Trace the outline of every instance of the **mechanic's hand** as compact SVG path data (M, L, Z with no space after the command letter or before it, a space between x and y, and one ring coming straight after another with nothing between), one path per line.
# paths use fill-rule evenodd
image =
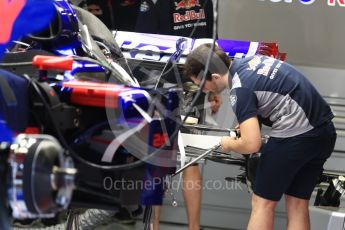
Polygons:
M211 105L210 108L211 106L211 113L213 114L217 113L222 103L222 99L220 94L210 93L209 92L208 99L208 100Z
M232 151L231 144L231 140L235 140L237 138L233 137L225 136L221 138L220 145L223 152L230 152Z
M240 137L240 126L238 123L234 128L236 131L238 136L236 137Z

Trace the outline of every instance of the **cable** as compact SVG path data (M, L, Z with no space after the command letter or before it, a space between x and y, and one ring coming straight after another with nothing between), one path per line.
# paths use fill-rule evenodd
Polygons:
M171 62L171 58L175 55L177 51L172 54L171 55L168 61L164 66L161 74L159 78L159 81L161 77L172 70L176 65L176 62L172 61ZM189 35L188 34L188 38L192 38L198 26L196 25L200 22L201 18L199 18L194 24L193 29ZM206 0L204 3L202 8L205 10L206 4L207 4L209 0ZM212 39L218 38L217 37L217 31L214 37L214 32L213 33ZM165 72L165 70L170 63L172 63L172 66L168 69ZM213 31L214 31L215 21L213 21ZM158 82L157 81L156 88L158 84ZM182 55L182 51L181 54L179 55Z
M33 62L19 62L15 63L0 63L0 67L7 67L22 66L28 66L32 65Z
M193 29L188 37L191 38L194 34L197 28L197 24L200 22L201 18L198 18L197 22L193 24L195 25L194 26ZM206 4L207 4L209 0L206 0L204 3L202 8L205 10Z
M178 133L180 129L181 126L184 125L187 119L190 115L191 111L199 97L204 86L206 80L206 76L208 72L211 61L212 55L214 50L216 37L217 36L218 16L218 4L219 0L215 0L214 15L213 28L213 32L212 39L213 41L211 45L209 54L206 62L205 69L204 73L203 74L199 89L193 100L188 108L186 115L181 123L177 123L177 128L176 126L175 130L170 137L170 141L174 139ZM162 148L166 147L167 144L165 144Z
M184 49L182 43L188 41L184 38L179 38L176 42L176 51L172 54L171 55L169 59L163 69L155 85L154 89L156 90L162 78L162 77L165 73L169 73L176 65L176 61L180 58L182 54ZM165 72L165 70L170 63L173 65ZM182 87L182 82L181 84L181 89ZM178 81L181 82L181 81L182 80Z
M182 122L183 125L189 116L192 110L192 109L200 96L202 90L204 86L206 81L206 77L209 70L209 68L211 61L212 55L214 51L215 45L215 41L217 32L218 16L218 1L220 0L216 0L215 3L214 17L213 34L213 38L212 36L213 41L211 44L209 55L208 55L205 67L205 72L204 70L203 75L200 83L199 88L191 103L191 104L187 110L186 116L184 118Z
M215 43L218 31L218 0L215 1L214 11L213 18L214 16L213 24L213 28L212 41L209 54L206 62L205 69L204 73L203 74L202 79L200 83L199 89L193 99L189 107L187 107L187 112L182 122L182 126L185 123L191 112L193 108L200 96L206 80L206 76L208 72L211 60L215 45ZM156 86L157 88L158 83L160 80L162 75L165 74L164 71L170 62L170 58L169 60L165 66L164 65L163 71L159 78L157 83ZM176 64L176 62L172 62L172 66L167 72L171 70ZM171 55L171 59L178 51L178 50L176 52ZM205 2L204 8L206 6L207 0ZM178 134L173 133L176 135ZM195 26L194 29L196 28Z
M177 126L175 130L169 138L172 140L175 138L179 131L181 126L185 123L191 112L193 107L198 99L204 86L206 80L206 76L208 72L211 61L211 60L215 45L215 41L217 33L218 17L218 4L219 0L215 0L214 15L213 30L213 34L212 39L213 41L211 45L209 54L206 62L205 69L205 70L203 74L199 89L197 93L188 109L185 117L181 123L177 123ZM160 148L164 148L167 144L166 144Z

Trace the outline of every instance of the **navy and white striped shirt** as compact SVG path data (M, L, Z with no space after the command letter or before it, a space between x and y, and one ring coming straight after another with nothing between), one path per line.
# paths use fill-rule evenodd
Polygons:
M258 55L242 59L235 59L230 69L229 83L232 87L230 93L230 101L239 123L256 115L260 122L272 128L271 136L276 137L292 137L306 132L326 122L331 120L334 116L329 106L315 88L303 74L287 63L270 57Z

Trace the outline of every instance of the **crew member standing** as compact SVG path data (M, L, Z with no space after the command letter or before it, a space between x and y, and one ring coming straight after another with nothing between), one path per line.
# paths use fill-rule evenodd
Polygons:
M195 38L212 38L213 32L213 7L212 0L142 0L140 7L136 28L136 32L181 36ZM198 165L194 165L187 168L183 173L183 191L187 212L189 230L200 230L201 192L201 174ZM158 205L155 209L154 229L158 229L159 217L159 209ZM197 106L203 111L205 94L203 95L197 103ZM221 98L217 94L216 98ZM174 74L172 70L170 74Z
M137 24L136 27L136 32L150 33L180 36L198 38L211 38L213 31L213 5L211 0L143 0L140 6Z
M310 229L309 210L309 200L321 173L325 162L330 156L334 149L336 138L336 131L332 121L334 117L330 107L316 89L304 75L288 63L270 57L257 55L232 61L220 48L215 47L214 52L210 50L211 45L207 44L197 47L187 58L185 65L185 74L199 86L201 82L200 74L205 68L206 60L210 52L213 52L209 71L206 76L206 80L202 91L218 93L230 87L230 103L238 121L241 135L238 139L228 136L221 139L221 148L226 152L232 151L244 154L249 154L261 151L261 155L256 174L253 190L251 215L247 229L252 230L273 230L274 214L278 202L284 194L288 222L287 229L292 230L298 229L305 230ZM261 148L261 140L260 127L261 123L272 128L268 142Z

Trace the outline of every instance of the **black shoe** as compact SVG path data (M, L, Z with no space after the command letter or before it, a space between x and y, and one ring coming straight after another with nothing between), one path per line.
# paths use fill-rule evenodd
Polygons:
M134 224L135 222L135 221L132 216L131 212L127 209L123 207L121 207L117 213L115 213L114 217L118 223L123 224Z

